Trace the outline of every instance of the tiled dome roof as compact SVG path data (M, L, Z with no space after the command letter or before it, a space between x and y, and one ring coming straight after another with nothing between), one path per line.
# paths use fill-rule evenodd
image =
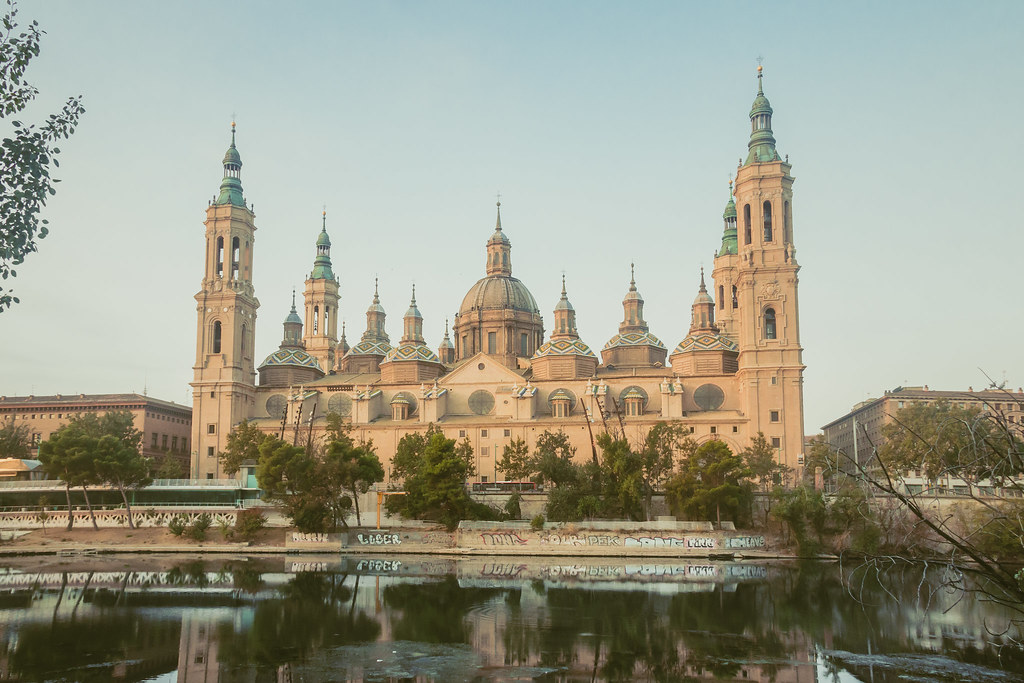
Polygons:
M666 349L664 345L659 339L649 332L632 332L614 335L603 348L607 350L618 347L639 346L652 346L657 348Z
M673 352L673 354L690 351L713 350L720 350L738 352L738 345L730 339L719 334L704 333L700 333L695 335L689 335L680 342Z
M576 355L590 357L596 357L592 350L585 343L578 339L561 339L546 342L539 348L533 357L538 358L550 356L555 356Z
M350 349L346 356L355 355L376 355L385 356L390 352L392 347L386 342L362 341Z
M382 362L383 363L407 361L423 361L437 363L441 362L434 352L424 344L403 344L390 350L386 355Z
M313 368L323 373L321 366L318 361L303 350L294 348L286 348L277 350L268 356L258 368L273 366L293 366Z

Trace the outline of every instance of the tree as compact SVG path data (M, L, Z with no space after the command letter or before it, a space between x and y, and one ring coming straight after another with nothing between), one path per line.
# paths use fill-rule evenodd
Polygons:
M791 469L779 462L778 450L769 443L763 432L759 432L751 440L750 444L740 453L748 470L761 489L762 493L767 494L773 486L780 485L784 477ZM771 497L766 498L765 519L766 523L771 509Z
M733 453L724 442L713 440L700 445L683 463L681 470L666 484L666 493L669 504L674 514L721 522L723 516L738 522L743 511L749 509L747 502L750 496L749 483L742 481L751 474L745 466L742 457Z
M68 512L67 532L72 530L74 521L73 508L70 493L71 487L84 486L97 480L94 465L94 454L98 443L98 439L85 433L76 417L70 423L61 427L52 433L48 439L40 444L39 457L43 468L48 476L62 480L65 484ZM94 528L98 528L94 519ZM86 492L86 500L88 504L88 497Z
M338 503L333 501L340 497L336 491L331 491L328 483L318 476L316 459L302 447L289 444L274 437L264 440L260 446L256 475L259 486L266 492L268 499L279 501L295 526L304 533L322 533L333 529Z
M7 458L24 459L28 458L31 452L31 431L28 425L24 423L17 423L13 415L0 426L0 458Z
M15 267L23 263L27 254L36 251L36 239L44 238L48 231L46 219L39 221L38 214L49 196L55 194L54 184L59 181L50 178L50 165L59 166L56 157L60 150L53 144L60 139L67 139L73 133L84 110L79 96L67 100L60 112L48 116L45 122L38 127L17 120L11 121L16 133L0 142L0 253L0 278L5 280L16 276ZM8 0L8 9L3 18L3 34L0 40L0 118L7 118L22 111L38 95L38 90L24 80L24 73L31 59L39 55L42 32L34 20L25 30L18 32L17 11L14 0ZM0 288L0 313L19 301L9 289Z
M260 431L258 427L247 420L243 420L228 434L226 448L219 456L224 472L229 475L234 475L240 470L242 465L248 463L255 464L260 456L260 447L265 441L275 438L271 435Z
M345 434L330 442L322 464L326 479L351 494L351 502L355 508L357 526L362 526L358 501L359 494L365 494L372 485L384 479L383 466L370 443L357 444Z
M655 490L661 489L674 469L677 454L684 459L689 457L698 447L696 442L684 432L681 425L659 422L647 433L639 453L644 500L644 514L646 520L650 520L651 503Z
M110 433L99 438L95 458L95 470L103 481L117 488L125 505L129 529L134 529L133 515L126 491L142 488L151 484L153 480L149 473L150 465L149 460L141 455L137 447L131 444L132 438L119 438Z
M406 517L438 521L453 530L461 519L494 518L495 514L488 506L473 502L464 483L474 472L472 460L472 448L467 440L460 443L446 437L439 430L432 428L424 435L414 433L404 436L397 447L394 469L404 477L405 496L393 496L388 502L388 511L395 511Z
M516 438L504 446L502 455L497 464L497 468L501 471L506 479L512 481L528 480L535 472L535 464L529 453L529 449L524 439Z

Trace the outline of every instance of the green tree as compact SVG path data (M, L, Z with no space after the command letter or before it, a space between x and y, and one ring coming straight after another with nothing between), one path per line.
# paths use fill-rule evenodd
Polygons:
M485 505L474 503L465 486L466 479L474 474L471 445L466 441L460 443L445 437L439 430L429 429L426 435L408 434L398 444L396 459L401 461L394 468L404 476L405 496L391 496L388 502L388 509L399 513L408 518L435 520L453 530L461 519L494 518L494 511Z
M536 470L535 461L530 455L528 446L524 439L516 438L504 446L502 454L497 464L497 468L501 471L506 479L512 481L521 481L529 479L533 476Z
M62 426L52 433L48 439L40 444L39 457L47 476L59 479L64 482L68 511L68 522L65 530L72 530L74 521L73 508L70 492L71 488L81 486L85 489L87 485L98 481L94 465L94 456L99 440L85 433L73 418L71 423ZM94 529L98 527L93 519ZM88 504L87 491L85 495Z
M734 454L724 442L713 440L700 445L682 464L681 471L666 484L666 493L669 504L674 514L688 516L692 518L721 522L723 516L734 521L741 521L743 512L749 509L750 485L743 480L750 476L750 472L739 455Z
M31 452L31 431L28 425L23 422L18 424L12 415L8 420L4 421L0 429L0 458L7 458L24 459L28 458Z
M603 508L606 515L634 520L645 519L644 509L645 495L641 457L631 449L625 438L616 439L607 433L602 433L597 438L597 444L602 450L601 465L594 474L601 491L599 508Z
M260 431L258 427L247 420L242 420L230 433L227 438L226 449L219 456L224 472L229 475L235 475L244 464L255 464L260 457L260 448L265 441L276 438L269 434Z
M684 459L689 457L697 449L697 443L684 431L682 425L659 422L653 426L646 435L639 453L644 500L644 514L646 520L650 521L651 502L655 491L662 488L674 470L677 457Z
M56 156L60 150L53 144L60 139L66 139L73 133L84 110L79 96L68 99L59 113L49 115L44 123L38 126L13 119L14 136L2 139L0 158L0 280L16 277L15 267L23 263L27 254L36 251L36 239L43 239L48 233L47 220L38 220L38 214L50 196L55 194L54 184L59 181L50 178L50 165L57 166ZM15 0L8 0L8 8L3 17L3 28L0 40L0 118L6 119L22 111L38 95L38 90L24 80L25 71L32 58L39 55L42 32L34 20L25 30L19 30ZM9 289L0 288L0 313L19 301Z
M371 443L357 444L345 434L339 434L339 437L330 442L322 464L323 471L326 479L351 495L351 503L355 508L357 526L361 526L361 522L358 498L360 494L365 494L372 485L385 479L383 467Z
M775 486L781 485L785 476L791 470L780 462L778 450L769 443L763 432L759 432L751 440L749 445L740 453L747 468L762 492L766 494ZM771 508L772 497L765 497L765 523L767 523Z
M546 430L537 438L534 453L534 467L539 484L549 484L560 487L578 483L580 472L578 467L573 460L576 450L572 445L567 435L563 431L553 432Z
M318 476L317 460L302 447L289 444L277 438L272 437L264 440L260 446L256 474L258 484L265 492L268 499L279 502L295 526L304 533L320 533L334 529L335 512L338 504L332 505L332 500L340 497L337 491L331 491L329 483Z
M125 505L129 528L134 529L133 515L127 493L148 486L153 480L149 473L150 467L149 460L141 455L137 447L111 434L101 436L97 444L94 466L99 477L105 482L117 488Z

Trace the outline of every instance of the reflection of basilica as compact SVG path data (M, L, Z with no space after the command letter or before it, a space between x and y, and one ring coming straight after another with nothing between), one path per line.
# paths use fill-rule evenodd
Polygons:
M352 424L356 438L372 440L384 462L388 464L400 437L434 423L450 438L469 440L477 457L478 480L503 479L495 464L505 444L518 437L532 446L543 430L564 430L583 458L592 452L592 431L620 428L634 441L659 421L679 422L699 440L721 439L738 451L759 431L778 449L781 462L795 468L802 464L803 425L801 356L790 164L777 153L771 127L772 109L762 90L760 69L746 160L741 163L725 209L710 285L702 272L679 273L684 290L699 284L688 324L672 322L674 347L667 346L649 329L635 273L631 272L619 327L597 354L579 336L565 281L555 303L552 328L547 339L539 305L525 284L513 276L510 240L499 217L486 244L485 275L470 288L436 352L424 338L415 289L403 319L401 338L394 342L385 327L386 314L376 290L366 314L366 330L353 346L338 330L340 292L324 217L300 312L294 303L285 320L281 346L259 364L254 345L257 307L252 272L255 231L254 214L243 197L240 175L242 163L232 135L219 196L207 208L205 273L197 301L197 340L193 387L193 477L220 477L218 457L234 424L249 418L266 431L290 434L311 421L313 432L323 431L329 411L339 414ZM678 301L678 292L657 293Z

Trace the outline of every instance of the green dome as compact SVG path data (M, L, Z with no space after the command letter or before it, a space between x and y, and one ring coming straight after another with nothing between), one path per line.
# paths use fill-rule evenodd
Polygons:
M223 164L227 165L229 164L241 166L242 162L238 151L233 142L227 151L223 159Z
M773 111L767 98L760 90L753 103L749 116L753 117L758 114L767 114L771 115Z
M737 217L737 211L735 203L733 198L730 194L730 197L724 211L723 216L725 219Z
M318 237L316 241L316 246L324 246L331 247L331 242L325 228L323 229Z

